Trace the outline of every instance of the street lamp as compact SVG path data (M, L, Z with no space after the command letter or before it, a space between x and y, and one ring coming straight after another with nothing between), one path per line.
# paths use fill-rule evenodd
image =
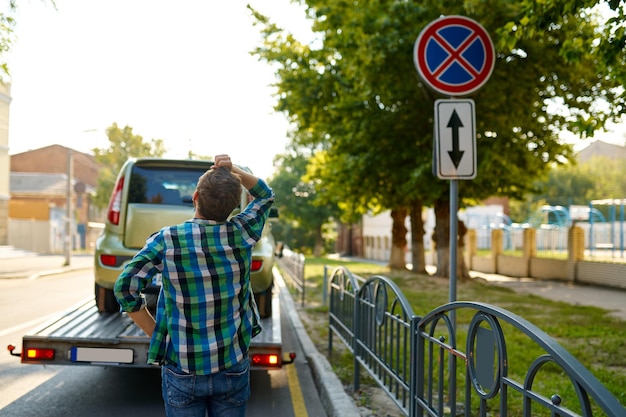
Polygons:
M71 262L72 240L72 215L73 211L72 202L72 189L73 167L73 154L72 149L68 147L67 150L67 171L66 194L66 211L65 234L65 261L64 266L70 266Z

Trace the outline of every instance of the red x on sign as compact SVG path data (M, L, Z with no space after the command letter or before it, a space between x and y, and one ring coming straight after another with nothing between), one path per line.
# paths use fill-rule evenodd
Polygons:
M482 26L473 20L462 16L447 16L433 21L422 30L415 43L414 50L414 61L419 74L426 83L437 92L448 95L466 95L475 91L485 83L492 73L495 61L495 55L493 45L487 32Z

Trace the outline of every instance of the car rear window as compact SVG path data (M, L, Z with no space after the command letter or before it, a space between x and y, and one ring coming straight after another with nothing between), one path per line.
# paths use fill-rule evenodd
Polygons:
M128 203L159 204L184 205L192 205L192 196L199 178L206 170L202 168L172 168L141 166L135 165L132 169L129 190Z

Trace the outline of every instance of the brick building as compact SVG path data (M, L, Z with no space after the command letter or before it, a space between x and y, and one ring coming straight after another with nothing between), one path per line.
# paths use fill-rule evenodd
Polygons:
M44 147L10 156L10 190L11 198L9 204L10 233L9 240L12 246L38 251L51 252L62 250L65 237L65 219L67 215L68 173L70 157L72 162L72 170L70 190L72 200L73 248L88 249L92 247L99 230L93 230L95 225L103 218L91 202L96 189L99 167L93 156L58 145ZM44 236L37 239L31 239L35 234ZM38 225L38 231L30 230L34 225Z

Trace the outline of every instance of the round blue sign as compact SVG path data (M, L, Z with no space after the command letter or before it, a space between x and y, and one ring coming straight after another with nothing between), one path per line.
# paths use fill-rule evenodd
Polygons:
M493 70L495 62L495 54L492 42L486 30L479 24L473 20L462 16L447 16L432 22L424 28L416 40L414 48L414 61L419 74L426 83L437 92L448 95L467 95L477 90L487 81Z

